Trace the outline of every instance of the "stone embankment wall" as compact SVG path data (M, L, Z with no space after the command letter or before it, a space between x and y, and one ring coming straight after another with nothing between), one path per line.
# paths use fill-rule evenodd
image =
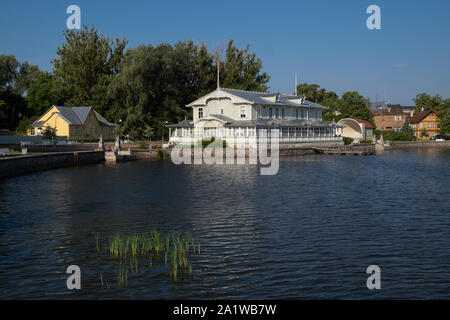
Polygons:
M403 142L403 141L392 142L391 141L389 146L385 147L386 150L406 149L415 148L420 148L441 147L450 147L450 140L445 140L447 141L407 141Z
M104 161L104 152L98 151L81 151L77 152L59 152L36 155L31 155L0 158L0 178L4 178L38 171L51 169L55 168L75 166L93 163L100 163Z

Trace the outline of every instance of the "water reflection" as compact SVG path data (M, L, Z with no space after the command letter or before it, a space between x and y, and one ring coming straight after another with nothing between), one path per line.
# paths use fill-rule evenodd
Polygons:
M44 172L2 181L0 188L0 298L370 298L449 298L447 276L450 262L449 200L450 150L426 149L399 152L385 152L376 156L359 157L307 156L282 159L279 174L274 176L260 176L258 166L232 165L207 165L175 166L168 162L130 162L111 166L97 165ZM99 233L102 248L107 249L109 236L118 231L129 233L149 231L153 226L165 230L190 230L202 242L202 255L193 258L193 274L181 281L173 282L159 269L130 276L127 288L102 288L98 271L103 269L105 278L114 279L117 265L98 259L93 236ZM365 269L370 263L382 266L383 290L373 293L365 288ZM79 292L67 291L65 268L71 264L79 264L83 271L83 289Z

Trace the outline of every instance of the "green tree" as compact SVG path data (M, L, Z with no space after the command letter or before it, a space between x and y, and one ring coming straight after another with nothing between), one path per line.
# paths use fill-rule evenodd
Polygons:
M440 129L440 133L443 134L450 134L450 98L443 100L441 104L435 108L436 111L438 115L438 124Z
M414 136L414 131L411 127L411 126L409 122L409 118L407 116L405 122L403 122L403 125L399 132L402 132L408 134L412 137Z
M107 93L108 87L113 78L116 74L123 57L123 53L127 42L125 39L116 39L111 42L109 38L102 35L95 28L84 25L82 30L66 30L64 33L65 39L65 43L57 49L57 58L53 60L57 96L64 101L64 105L81 106L92 106L101 114L106 114L112 103L107 98Z
M422 111L422 107L425 110L430 110L435 108L439 106L442 102L442 97L439 95L432 96L426 93L421 93L416 95L416 97L412 100L414 101L416 105L415 112Z
M261 73L262 65L261 59L256 57L255 53L249 53L249 46L247 46L243 49L239 49L234 46L233 40L229 40L226 50L225 57L225 61L221 62L221 72L220 76L221 82L221 86L228 88L252 91L258 91L265 92L268 88L267 84L270 78L270 76L266 73Z
M107 115L117 123L118 119L123 119L123 132L130 135L134 138L148 138L148 127L153 128L151 132L159 137L162 133L167 134L167 129L164 128L166 122L177 122L186 117L190 117L191 110L186 108L185 105L212 91L216 88L216 67L213 55L208 52L206 45L197 45L192 41L182 41L174 45L162 44L155 47L148 45L143 45L136 48L127 50L116 75L108 87L108 98L114 102ZM227 59L223 62L219 62L221 66L222 86L246 90L266 90L265 84L268 80L268 76L260 73L262 62L246 49L240 50L234 47L231 40L229 47Z
M406 117L406 120L405 120L401 129L400 132L405 134L409 136L411 141L414 137L414 132L410 125L410 122L408 117Z
M27 104L27 108L30 116L38 116L43 114L50 106L55 105L59 105L63 103L58 97L56 90L55 84L55 80L54 76L50 73L46 72L41 72L38 76L35 82L31 84L27 92L27 95L25 99Z
M335 92L331 91L327 91L326 89L322 88L317 84L302 83L297 86L297 95L304 95L306 99L312 102L320 104L329 108L323 112L323 120L332 120L337 117L335 113L337 109L339 97Z
M29 119L25 117L21 119L18 124L15 131L17 135L26 135L27 131L30 127L31 123Z
M34 82L40 71L37 66L31 65L27 62L20 62L12 55L0 55L0 127L12 130L16 127L17 123L24 117L28 115L27 108L24 97L30 85Z
M429 133L426 128L423 128L422 132L421 130L421 136L424 137L428 137L429 135Z
M56 138L56 128L55 128L48 126L44 129L42 136L46 139L51 140L55 140Z
M345 118L356 118L371 121L372 115L368 106L368 100L367 100L357 92L353 91L354 92L345 92L339 100L337 106L337 110L341 113L338 118L340 119Z

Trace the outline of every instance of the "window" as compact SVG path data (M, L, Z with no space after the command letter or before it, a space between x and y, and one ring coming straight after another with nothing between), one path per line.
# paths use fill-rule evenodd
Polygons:
M76 129L76 135L79 136L80 134L80 129L78 126Z
M222 114L224 114L224 109L222 107L220 110L220 114L224 115Z
M35 129L33 128L31 128L30 133L32 135L36 134L35 133Z
M422 130L423 126L423 123L420 123L419 125L419 129L420 127Z
M381 130L385 130L384 125L383 127L382 125Z
M437 123L435 122L434 124L433 122L434 128L437 128Z
M246 108L245 106L241 106L240 111L240 116L241 118L245 118L246 116Z
M383 121L385 121L385 117L383 115L381 119Z
M198 108L198 118L202 118L203 116L203 108Z
M275 118L279 118L279 111L277 107L275 110Z
M269 110L269 118L272 118L273 116L272 111L272 107L270 107Z
M285 115L285 108L282 108L282 117L284 120L286 116Z
M430 121L428 124L428 128L431 128L432 127L432 123Z
M298 113L298 109L296 109L296 119L298 119L299 114Z

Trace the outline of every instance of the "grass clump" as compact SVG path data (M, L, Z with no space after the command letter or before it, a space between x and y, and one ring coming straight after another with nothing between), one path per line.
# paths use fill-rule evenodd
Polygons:
M117 287L123 287L128 284L128 273L136 273L140 270L139 265L150 269L155 266L162 267L167 269L171 279L175 281L179 279L180 274L192 274L192 267L190 261L190 257L194 254L200 255L200 244L193 237L190 232L183 233L173 232L163 233L156 228L147 233L136 233L127 235L120 233L113 234L109 239L109 257L119 262L119 270L116 276L117 280ZM98 235L96 235L95 240L97 252L100 250ZM104 283L103 273L101 279L102 287Z

